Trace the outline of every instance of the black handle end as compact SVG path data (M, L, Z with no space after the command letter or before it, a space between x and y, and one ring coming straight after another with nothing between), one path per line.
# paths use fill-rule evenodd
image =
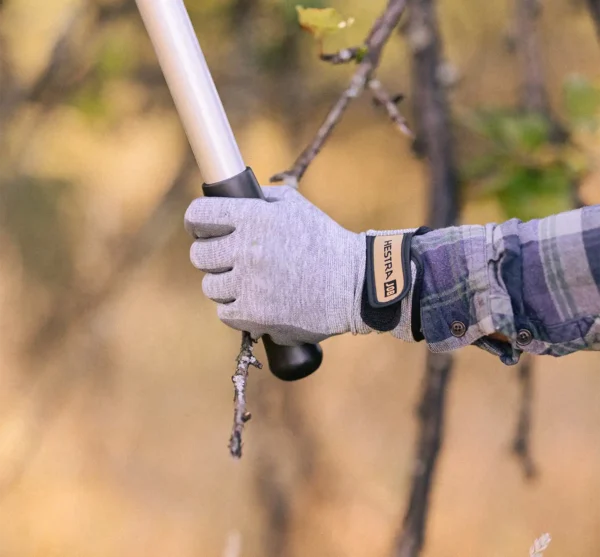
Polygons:
M267 356L270 370L276 377L284 381L294 381L305 378L317 370L322 362L323 354L321 347L317 344L303 344L296 346L283 346L275 344L269 335L262 336Z

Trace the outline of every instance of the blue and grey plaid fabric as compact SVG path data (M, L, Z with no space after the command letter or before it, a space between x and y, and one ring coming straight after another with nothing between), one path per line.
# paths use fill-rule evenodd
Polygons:
M437 352L453 350L469 344L474 344L499 356L505 364L516 364L522 351L559 356L582 350L600 350L600 206L592 206L524 223L514 219L499 225L474 226L468 225L437 230L414 239L413 247L421 256L424 268L421 310L423 333L431 350ZM510 344L485 338L496 331L511 339Z

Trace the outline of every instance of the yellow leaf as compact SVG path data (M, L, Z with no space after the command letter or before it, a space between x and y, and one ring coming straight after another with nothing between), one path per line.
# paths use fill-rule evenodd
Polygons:
M336 32L349 26L354 22L353 18L345 19L333 8L305 8L301 6L296 6L298 16L298 20L301 27L312 34L317 40L321 40L326 35Z

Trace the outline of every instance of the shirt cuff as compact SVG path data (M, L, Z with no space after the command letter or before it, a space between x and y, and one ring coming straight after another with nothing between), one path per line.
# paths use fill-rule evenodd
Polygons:
M494 273L495 265L489 259L487 246L493 238L495 224L484 226L467 225L436 230L414 238L413 249L420 257L424 269L421 299L421 315L423 335L431 351L436 352L451 351L472 344L499 356L505 364L514 364L518 362L521 351L512 344L485 338L492 333L500 331L512 341L516 336L511 300L503 286L501 278Z

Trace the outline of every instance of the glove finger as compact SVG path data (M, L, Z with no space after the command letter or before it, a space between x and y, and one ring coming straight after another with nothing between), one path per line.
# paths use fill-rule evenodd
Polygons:
M190 253L190 259L193 265L197 268L208 273L220 273L231 270L234 265L234 250L235 246L232 234L227 236L207 239L198 239L191 244Z
M223 236L232 232L235 228L237 220L236 217L240 211L240 203L247 200L227 198L208 198L204 197L193 200L186 212L184 220L185 229L195 238L207 238Z
M202 282L202 288L205 295L213 301L223 304L228 304L236 300L238 294L239 282L237 277L233 271L215 274L211 273L205 275Z
M300 196L299 192L295 188L288 186L282 185L284 186L262 186L262 190L265 197L267 201L272 202L287 200L292 200L295 198Z

